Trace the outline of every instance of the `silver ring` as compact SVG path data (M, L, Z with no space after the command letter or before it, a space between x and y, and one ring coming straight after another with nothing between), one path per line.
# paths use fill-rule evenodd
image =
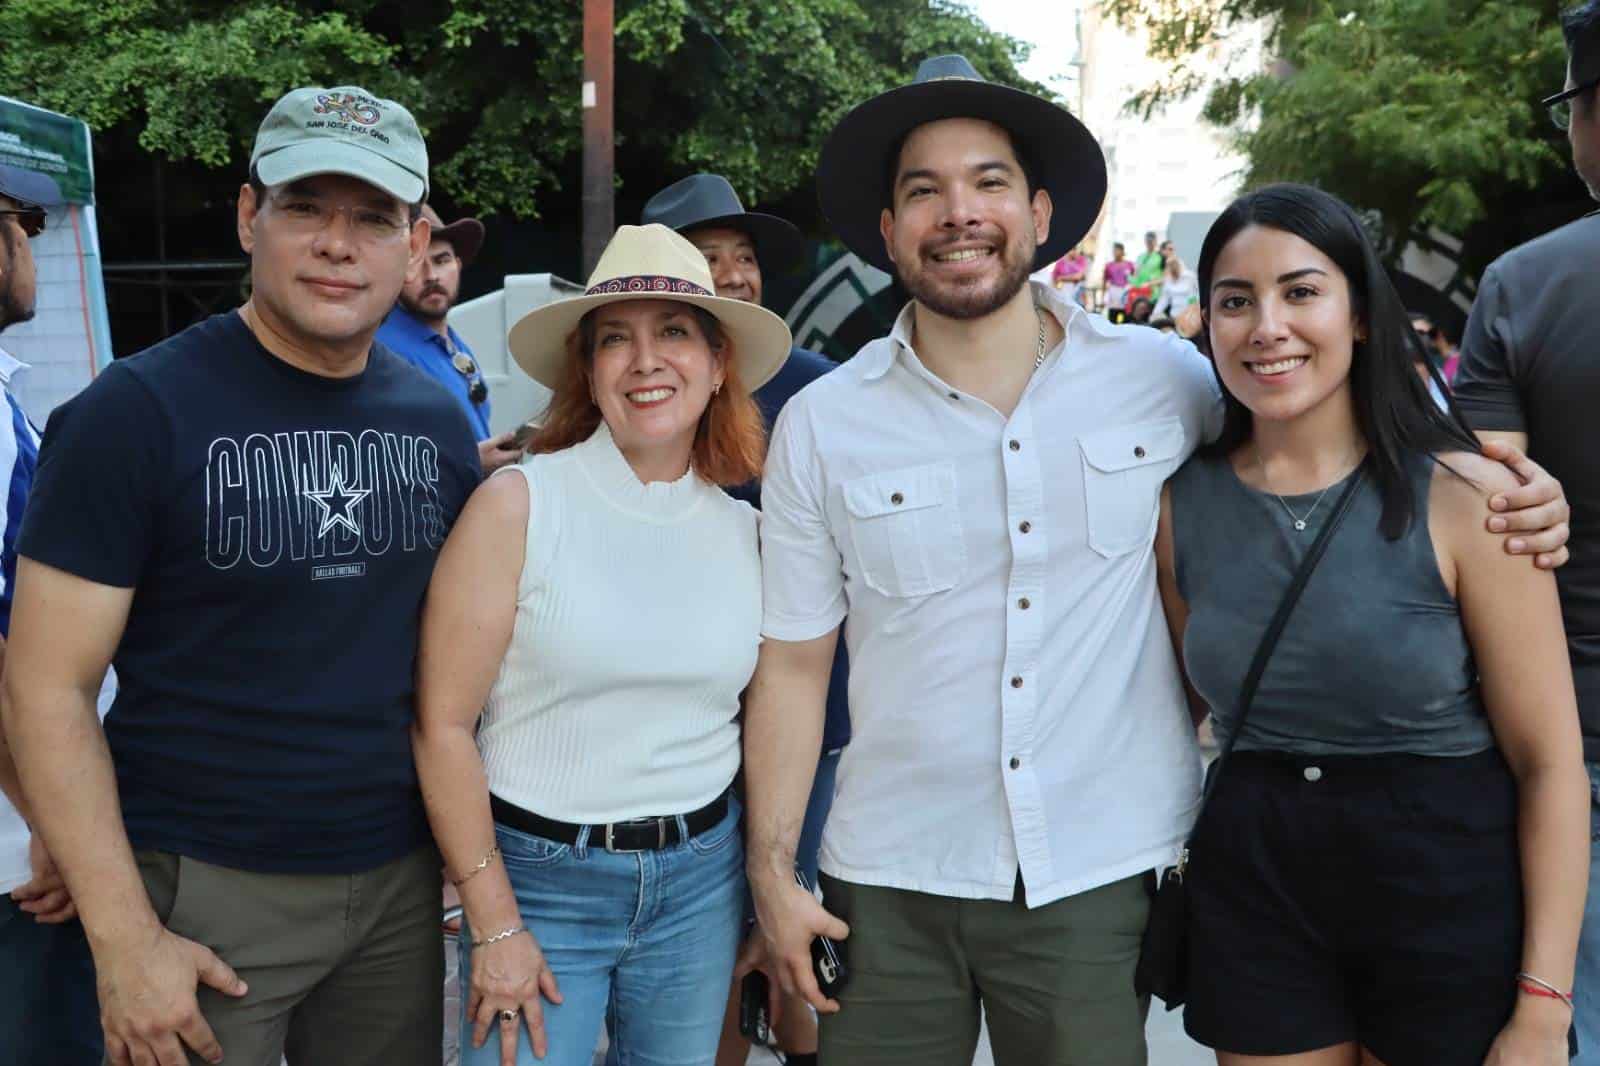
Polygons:
M500 1019L504 1022L515 1022L519 1015L518 1009L502 1009L499 1013Z

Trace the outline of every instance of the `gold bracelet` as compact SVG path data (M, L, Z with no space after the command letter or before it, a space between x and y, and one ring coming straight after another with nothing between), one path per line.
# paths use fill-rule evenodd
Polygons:
M496 843L475 867L458 879L452 879L452 884L458 888L488 867L499 854L499 849Z

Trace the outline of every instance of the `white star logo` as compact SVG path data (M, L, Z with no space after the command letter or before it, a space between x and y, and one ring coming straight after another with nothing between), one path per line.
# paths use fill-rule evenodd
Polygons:
M323 537L336 525L341 525L352 535L359 536L361 531L350 511L368 495L371 490L349 488L345 483L343 471L340 467L334 465L330 486L321 492L307 489L302 493L321 508L322 517L317 537Z

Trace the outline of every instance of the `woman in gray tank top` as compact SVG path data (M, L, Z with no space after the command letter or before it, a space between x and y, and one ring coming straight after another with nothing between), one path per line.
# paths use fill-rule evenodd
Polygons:
M1158 583L1197 714L1209 708L1220 740L1237 742L1190 845L1191 951L1186 1027L1227 1066L1266 1060L1301 1066L1508 1066L1566 1059L1575 953L1587 879L1588 790L1554 579L1510 555L1482 523L1485 498L1516 485L1506 468L1484 458L1454 409L1439 409L1411 368L1414 338L1402 305L1352 211L1309 186L1266 187L1234 202L1207 234L1198 269L1207 340L1228 407L1222 438L1176 473L1163 495L1157 542ZM1284 629L1244 722L1238 716L1239 692L1262 633L1345 485L1365 467L1350 509Z

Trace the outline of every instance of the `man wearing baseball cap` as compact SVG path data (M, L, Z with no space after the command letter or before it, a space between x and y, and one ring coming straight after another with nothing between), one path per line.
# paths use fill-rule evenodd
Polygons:
M1556 572L1590 776L1600 797L1600 639L1600 486L1594 413L1600 406L1600 354L1594 308L1600 303L1600 212L1589 214L1504 254L1483 272L1461 344L1462 355L1453 390L1455 400L1481 439L1506 440L1536 456L1563 484L1573 510L1570 564ZM1543 101L1570 139L1574 167L1594 198L1600 201L1600 0L1587 0L1562 18L1569 58L1565 87ZM1574 1064L1600 1066L1600 846L1593 853L1587 907L1580 940L1574 994L1574 1016L1579 1052Z
M912 83L867 100L844 117L824 145L816 174L824 213L852 252L896 276L912 298L890 332L793 399L777 422L763 479L764 642L745 708L749 875L766 949L786 989L798 988L821 1013L820 1060L838 1066L969 1063L984 1017L999 1066L1047 1063L1143 1066L1145 1007L1133 983L1155 867L1174 862L1198 801L1200 755L1157 591L1152 547L1162 482L1221 426L1222 402L1211 367L1186 340L1090 315L1027 276L1072 248L1096 220L1107 188L1102 152L1084 125L1055 103L983 80L962 56L925 60ZM847 617L852 732L821 850L823 907L793 883L791 868L811 767L789 755L816 747L832 651ZM823 998L812 974L810 942L818 934L843 942L849 976L837 998Z
M94 958L108 1058L113 1064L227 1060L243 1063L437 1064L442 1037L439 863L420 802L409 739L419 607L440 544L479 476L475 441L448 393L372 339L428 244L426 148L407 109L355 87L293 90L275 104L260 127L237 209L237 237L251 261L251 299L110 368L49 418L22 538L3 720L36 821L80 912ZM114 659L122 686L101 730L91 700L101 674Z
M783 273L797 264L805 252L804 238L794 224L770 214L746 211L730 182L721 175L701 173L687 177L653 195L642 210L642 224L663 223L683 235L701 251L711 269L717 295L758 305L762 303L764 272ZM836 767L850 731L847 697L847 657L841 644L831 667L821 751L798 842L796 868L814 885L821 834L831 806ZM770 432L784 406L796 393L838 366L822 354L795 346L777 374L754 393ZM816 1022L804 1001L795 996L782 1006L775 1035L789 1066L815 1066L817 1043ZM738 1034L738 999L730 999L729 1016L717 1062L744 1064L750 1047ZM729 491L760 510L759 482Z
M449 389L465 413L478 440L479 461L485 475L517 459L521 453L511 433L494 436L490 430L490 396L482 370L466 341L448 325L447 316L459 297L462 271L475 259L485 237L485 226L476 218L461 218L446 226L432 206L424 205L422 215L431 224L430 246L418 269L408 277L398 302L379 329L377 340Z

